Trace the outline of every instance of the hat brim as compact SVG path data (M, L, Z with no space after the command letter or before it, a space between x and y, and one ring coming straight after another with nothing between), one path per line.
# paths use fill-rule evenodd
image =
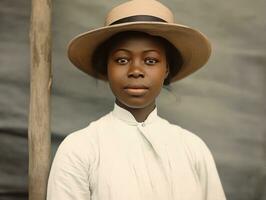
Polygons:
M68 46L68 56L71 62L78 68L84 72L90 75L95 77L95 74L93 70L91 61L92 55L94 51L98 46L109 38L117 33L125 31L140 31L145 32L151 35L161 36L166 39L176 47L180 52L182 56L183 60L183 64L178 74L171 79L171 82L179 80L189 75L197 70L203 66L207 61L211 53L211 46L207 38L200 32L196 30L189 27L177 24L166 23L160 22L129 22L131 23L126 23L109 26L107 26L83 33L77 36L71 40ZM96 77L97 79L107 80L107 77L101 75Z

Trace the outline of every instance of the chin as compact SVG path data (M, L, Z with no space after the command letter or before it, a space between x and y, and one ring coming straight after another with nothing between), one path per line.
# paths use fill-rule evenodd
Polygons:
M140 109L145 108L151 105L152 104L154 104L154 101L149 102L151 101L146 102L148 101L142 101L144 100L139 98L135 97L137 98L132 98L131 100L127 101L119 100L119 103L122 104L122 105L132 109Z

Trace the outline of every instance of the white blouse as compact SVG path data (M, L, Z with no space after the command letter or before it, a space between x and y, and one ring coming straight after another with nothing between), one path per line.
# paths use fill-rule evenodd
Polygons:
M114 110L98 120L93 122L87 127L77 131L67 136L61 144L58 149L51 168L48 184L47 200L226 200L223 190L212 155L203 141L198 137L192 133L175 125L171 124L157 115L157 107L152 111L146 120L142 123L137 122L131 113L115 104Z

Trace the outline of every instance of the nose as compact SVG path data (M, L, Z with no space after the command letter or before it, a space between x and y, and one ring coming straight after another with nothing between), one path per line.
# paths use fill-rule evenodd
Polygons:
M131 78L129 77L136 78L140 78L138 77L144 78L145 76L144 70L143 69L143 65L142 67L140 62L133 62L130 66L128 72L128 77Z

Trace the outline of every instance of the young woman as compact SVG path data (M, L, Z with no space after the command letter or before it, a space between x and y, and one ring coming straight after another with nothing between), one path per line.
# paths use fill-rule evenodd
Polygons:
M224 200L225 196L220 181L212 155L203 141L192 133L176 125L171 124L157 115L156 100L163 86L187 76L205 64L210 54L210 46L208 41L200 32L182 25L174 24L172 12L159 2L152 0L143 1L133 0L120 5L112 10L107 17L106 26L80 35L72 40L69 47L69 57L73 64L90 75L103 80L107 80L115 97L114 110L86 127L73 133L66 137L59 147L53 162L49 178L47 200L168 200Z

